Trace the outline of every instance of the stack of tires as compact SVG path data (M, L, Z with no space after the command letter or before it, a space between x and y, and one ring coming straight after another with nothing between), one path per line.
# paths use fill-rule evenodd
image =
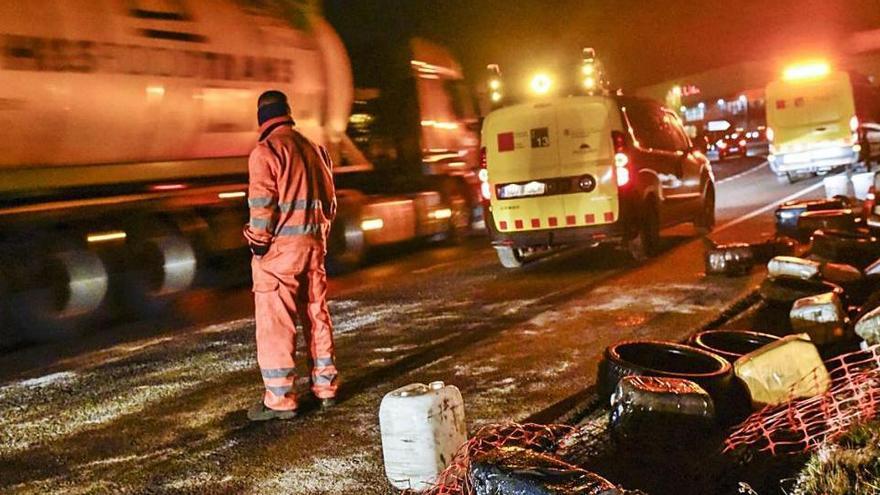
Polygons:
M600 396L610 399L612 408L611 419L612 432L618 439L651 443L659 440L666 447L675 443L677 438L699 432L708 433L706 426L721 427L733 424L743 419L751 411L748 397L735 378L732 363L735 359L775 340L772 336L752 332L725 331L696 334L690 345L650 340L633 340L620 342L608 347L599 366L598 389ZM647 425L662 425L662 433ZM643 380L632 380L638 376Z

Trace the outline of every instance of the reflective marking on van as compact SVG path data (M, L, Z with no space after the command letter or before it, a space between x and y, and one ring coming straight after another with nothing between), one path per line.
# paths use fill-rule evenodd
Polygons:
M508 229L508 225L507 221L500 221L499 224L500 229L502 230L506 230Z
M524 227L523 221L518 219L519 220L515 220L515 225L516 229L523 229Z
M558 225L557 217L549 217L548 219L548 223L550 227L557 227Z
M607 212L604 214L604 218L606 222L613 222L614 220L614 216L613 212Z
M595 222L595 215L593 214L586 214L585 217L585 223L590 224L594 224Z
M566 218L566 224L569 225L575 225L576 223L576 216L574 215L568 215Z
M532 219L531 220L531 227L534 228L540 228L541 223L540 220L541 219L534 218Z

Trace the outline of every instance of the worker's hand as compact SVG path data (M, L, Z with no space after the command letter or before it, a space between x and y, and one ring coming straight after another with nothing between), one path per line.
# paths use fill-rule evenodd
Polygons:
M269 245L259 245L251 243L249 245L251 253L259 259L267 253L269 249Z

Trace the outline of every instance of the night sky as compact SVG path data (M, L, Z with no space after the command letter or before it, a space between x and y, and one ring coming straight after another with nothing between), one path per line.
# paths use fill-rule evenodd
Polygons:
M788 57L826 52L850 32L880 27L880 0L742 0L738 1L690 0L640 1L508 0L325 0L325 14L351 47L368 45L377 39L388 38L404 40L411 35L420 35L446 44L460 57L470 78L482 77L486 63L499 63L508 75L523 74L546 68L552 70L577 60L582 46L595 46L615 85L631 88L745 60Z

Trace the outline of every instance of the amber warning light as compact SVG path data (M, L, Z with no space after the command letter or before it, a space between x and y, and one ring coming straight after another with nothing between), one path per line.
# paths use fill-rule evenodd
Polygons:
M831 70L830 66L827 62L821 61L816 61L791 65L784 70L783 74L783 78L788 81L804 80L809 79L817 79L827 76Z

